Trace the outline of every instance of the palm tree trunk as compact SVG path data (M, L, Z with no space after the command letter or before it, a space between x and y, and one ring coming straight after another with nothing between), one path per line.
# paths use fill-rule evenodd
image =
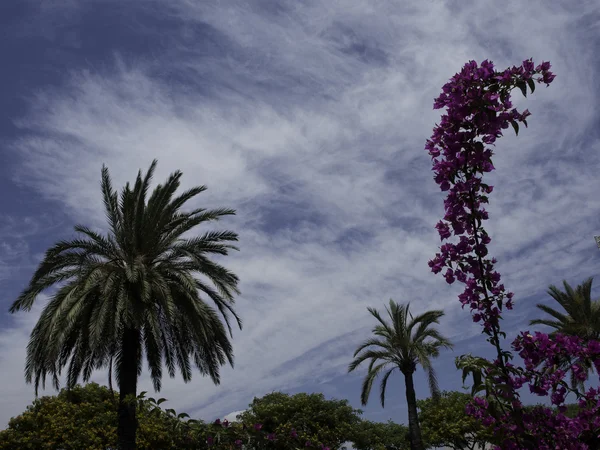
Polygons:
M119 450L136 450L136 445L137 420L136 417L136 401L126 401L126 397L132 395L134 399L137 395L137 374L139 338L139 331L129 328L124 331L123 336L121 361L121 365L118 378L120 393L118 413L118 427L117 431L118 445Z
M411 450L425 450L421 435L417 409L416 397L413 380L413 373L404 373L406 389L406 396L408 408L408 416L410 441L410 446Z

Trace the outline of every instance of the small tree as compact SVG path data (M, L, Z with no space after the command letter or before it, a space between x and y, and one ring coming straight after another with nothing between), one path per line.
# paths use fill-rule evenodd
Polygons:
M405 425L393 423L391 420L386 423L375 422L363 420L359 425L355 427L351 441L356 450L408 450L410 447L408 436L408 429Z
M294 433L303 445L308 441L313 446L323 445L332 448L339 448L342 444L350 439L355 428L360 422L359 416L362 412L351 407L347 400L325 399L324 395L319 393L308 394L302 393L291 395L279 392L273 392L261 398L255 398L249 406L249 409L240 415L241 420L246 426L251 427L257 423L262 424L264 430L268 433L273 433L277 436L287 437ZM281 440L282 446L285 440Z
M57 396L45 396L37 399L20 415L11 419L7 429L0 431L0 450L54 450L58 449L69 450L104 450L117 447L117 419L118 397L107 388L94 383L83 386L77 385L69 390L64 388ZM138 413L139 425L136 443L138 449L183 449L189 441L181 415L170 414L157 407L156 403L141 397L138 402Z
M493 430L482 425L480 421L466 414L465 407L474 398L470 395L456 391L443 391L438 399L429 398L417 401L417 405L420 411L419 417L423 438L427 447L447 447L454 450L472 450L485 448L485 444L493 441Z
M367 340L356 349L354 358L347 371L352 372L366 360L370 360L367 374L363 382L361 394L361 404L366 405L375 379L384 372L380 386L380 402L384 408L387 382L391 374L396 370L404 374L408 412L410 441L412 450L424 450L419 423L413 375L420 365L427 374L431 394L435 397L440 395L436 376L431 360L437 357L441 348L452 348L451 342L440 334L435 326L444 314L441 310L428 311L415 317L409 311L410 304L400 305L390 299L389 306L386 310L390 321L386 322L375 308L368 308L369 313L380 323L371 330L375 337Z

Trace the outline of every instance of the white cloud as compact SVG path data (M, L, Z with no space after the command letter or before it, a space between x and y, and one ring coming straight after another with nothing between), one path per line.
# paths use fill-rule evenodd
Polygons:
M0 365L2 369L2 380L11 383L10 387L4 388L2 393L3 397L3 406L0 415L0 419L3 429L11 417L20 414L33 399L33 388L25 383L24 376L25 354L29 336L42 310L42 306L45 302L45 296L41 295L38 304L34 305L30 314L17 314L12 327L6 328L0 331Z
M230 422L237 422L239 421L237 417L239 415L246 411L244 410L240 410L238 411L234 411L230 413L225 415L222 420L226 420Z
M388 298L411 302L414 312L438 307L461 314L455 297L458 291L430 273L427 266L439 243L432 227L442 214L442 196L435 188L423 144L440 114L431 105L440 88L468 59L492 59L500 68L529 58L551 60L558 76L552 86L519 103L533 111L529 129L516 139L508 135L498 143L489 229L507 287L526 297L566 277L585 277L599 267L592 238L600 201L597 196L598 142L584 135L597 118L597 77L586 63L592 55L591 31L579 25L585 13L598 12L598 4L584 1L580 9L542 2L473 2L463 6L440 1L406 3L350 1L283 3L276 12L243 1L213 8L208 2L178 1L171 10L192 33L208 25L229 46L227 52L208 54L199 39L181 39L168 56L172 71L194 81L182 85L169 83L156 72L165 61L117 61L111 73L74 72L64 87L33 94L30 112L19 121L23 135L11 145L22 159L17 177L45 197L60 202L75 221L104 225L98 186L101 163L107 163L118 186L158 157L157 183L173 170L182 169L184 187L206 183L210 189L200 197L202 205L235 207L239 215L220 225L240 232L240 251L225 262L241 276L243 294L237 302L246 327L235 335L236 370L224 369L220 388L197 376L186 386L178 379L163 381L163 394L177 411L195 410L208 418L246 406L245 399L345 371L353 346L367 335L371 322L365 306L383 307ZM2 375L4 390L13 392L13 402L1 412L0 423L19 412L31 400L31 391L12 391L12 385L20 383L26 339L34 318L33 313L15 323L18 328L0 332L0 354L12 369ZM459 336L463 333L449 320L441 326L448 335ZM143 374L140 389L152 390L147 375ZM94 378L104 383L104 372Z
M0 283L8 281L16 277L20 277L23 273L34 268L34 265L37 261L35 256L31 254L29 239L39 234L42 230L46 232L56 229L59 222L47 215L39 215L39 217L27 216L17 216L6 214L0 217Z

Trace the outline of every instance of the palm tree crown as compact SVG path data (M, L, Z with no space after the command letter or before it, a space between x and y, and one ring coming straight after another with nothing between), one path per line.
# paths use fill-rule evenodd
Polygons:
M551 334L560 333L579 336L584 339L592 339L596 340L600 339L600 301L592 301L591 296L591 291L593 278L588 278L574 289L565 281L563 281L564 288L564 292L552 284L549 288L548 293L555 301L561 305L565 312L563 313L543 304L537 304L536 307L552 317L552 319L536 319L530 321L530 325L534 325L539 324L549 326L556 330Z
M530 321L530 325L545 325L555 329L549 336L553 336L558 333L581 337L584 341L595 340L600 340L600 301L591 299L591 291L593 278L588 278L574 289L565 281L563 281L564 291L551 284L547 293L563 308L564 314L544 304L537 304L536 307L549 315L553 319L535 319ZM577 379L575 371L570 371L571 383L572 388L580 387L584 389L585 383ZM580 361L581 366L588 372L594 372L594 366L591 360ZM559 366L563 369L568 369L572 366L570 358L566 358Z
M52 376L55 387L59 388L58 376L70 360L66 385L74 386L81 375L86 382L94 369L115 365L117 378L121 381L128 366L127 358L134 357L136 376L142 372L142 352L146 357L154 388L160 391L163 358L170 377L174 377L176 365L187 383L191 378L191 359L202 374L219 384L219 367L228 361L233 366L232 346L218 312L206 302L207 298L213 301L231 332L229 313L234 317L241 329L241 321L233 309L234 295L239 293L237 276L210 259L209 255L227 255L229 250L237 248L228 242L239 240L237 234L230 231L211 231L196 237L182 238L184 234L199 225L236 212L230 209L179 211L185 203L205 190L205 186L194 187L174 197L180 184L181 172L172 173L164 185L158 185L147 200L149 185L158 161L154 160L144 178L140 170L133 188L127 183L120 196L113 190L108 169L103 165L101 187L109 230L104 236L81 224L74 228L82 237L67 241L60 241L48 250L28 286L10 308L10 312L30 310L39 293L56 285L58 289L45 307L31 335L27 351L26 380L35 382L36 396L40 382L44 387L47 374Z
M137 426L135 396L145 354L155 391L160 390L164 362L172 379L178 366L186 383L191 379L191 359L202 375L209 375L216 385L220 380L219 367L229 362L233 367L233 352L229 337L217 311L204 301L206 297L215 304L231 333L229 312L241 327L241 321L233 309L234 295L239 293L237 276L209 258L210 255L226 255L235 247L229 243L238 240L237 234L229 231L207 232L200 236L183 238L184 234L204 223L236 212L230 209L207 210L200 208L185 213L180 210L185 203L205 190L205 186L194 187L174 197L180 184L181 172L175 172L146 199L156 163L155 159L144 177L140 170L133 188L127 183L119 197L113 189L108 169L103 166L101 188L109 230L106 236L80 224L74 228L82 237L67 241L60 241L48 250L27 287L11 307L9 311L30 310L40 292L57 285L58 289L44 308L30 336L25 371L26 382L34 382L37 395L40 382L45 387L46 376L52 376L54 387L58 389L61 370L68 365L67 388L73 387L81 376L88 382L93 370L108 366L110 384L114 365L120 392L117 433L120 450L135 450Z
M386 309L390 320L389 324L384 320L376 309L368 307L368 311L380 322L371 330L377 338L371 338L367 340L357 348L354 354L354 359L349 366L349 372L353 371L363 362L370 359L368 372L363 382L361 394L361 401L363 405L367 404L373 382L381 372L387 369L381 381L380 390L380 400L383 408L385 404L385 392L388 379L393 372L397 369L405 375L412 375L419 365L426 371L432 396L439 397L439 388L435 372L430 359L437 357L441 348L452 348L451 342L440 334L432 325L439 324L439 320L445 313L440 310L429 311L414 317L409 311L410 303L399 305L390 299L389 305Z

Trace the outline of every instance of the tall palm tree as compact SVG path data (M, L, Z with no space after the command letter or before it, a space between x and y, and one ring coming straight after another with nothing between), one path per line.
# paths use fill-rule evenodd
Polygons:
M445 313L440 310L429 311L415 317L409 312L409 304L400 305L391 300L386 308L390 322L386 322L375 308L367 308L379 323L371 331L377 338L370 338L358 347L353 356L354 358L347 371L352 372L365 360L370 359L369 369L362 386L361 399L363 407L367 404L373 383L376 377L386 369L380 384L380 400L383 408L385 404L385 394L388 378L397 369L404 375L408 408L409 430L412 450L424 450L419 424L413 376L419 364L427 374L431 396L438 399L440 394L436 376L431 360L439 355L440 348L452 348L452 344L433 327Z
M238 240L237 234L230 231L209 231L199 236L183 238L184 234L201 224L235 214L231 209L195 209L187 213L180 210L185 203L205 190L205 186L194 187L175 196L182 173L176 170L163 185L158 185L147 200L148 190L157 161L155 159L143 178L140 170L133 188L127 182L119 198L113 190L108 168L102 167L101 187L108 224L108 234L100 234L83 225L77 225L74 230L82 236L68 241L60 241L48 250L29 284L10 308L10 312L30 310L39 293L54 286L58 288L48 302L31 334L27 350L25 376L28 383L34 381L36 397L40 383L45 387L46 377L50 375L57 390L61 371L68 364L67 387L74 386L80 376L87 382L93 370L108 367L110 372L114 368L119 389L118 440L120 449L134 449L137 429L135 398L144 355L147 362L154 388L160 390L164 363L172 379L178 366L185 383L191 380L193 362L202 375L208 375L216 385L220 382L220 367L228 362L233 366L230 312L241 329L241 321L233 309L235 294L239 294L237 276L211 259L211 255L227 255L230 249L238 250L229 242ZM216 305L216 309L207 303L207 298ZM221 315L227 325L229 336L221 319Z
M600 301L591 299L591 291L593 278L588 278L574 289L565 281L563 281L564 291L551 284L547 293L563 308L564 314L544 304L537 304L536 307L553 318L531 320L529 325L545 325L555 329L549 336L553 336L558 333L581 337L584 341L595 340L600 340ZM573 389L577 386L584 387L584 383L577 380L573 371L571 371L571 382ZM583 361L583 368L593 373L594 367L592 361ZM570 367L570 361L566 360L561 366Z

